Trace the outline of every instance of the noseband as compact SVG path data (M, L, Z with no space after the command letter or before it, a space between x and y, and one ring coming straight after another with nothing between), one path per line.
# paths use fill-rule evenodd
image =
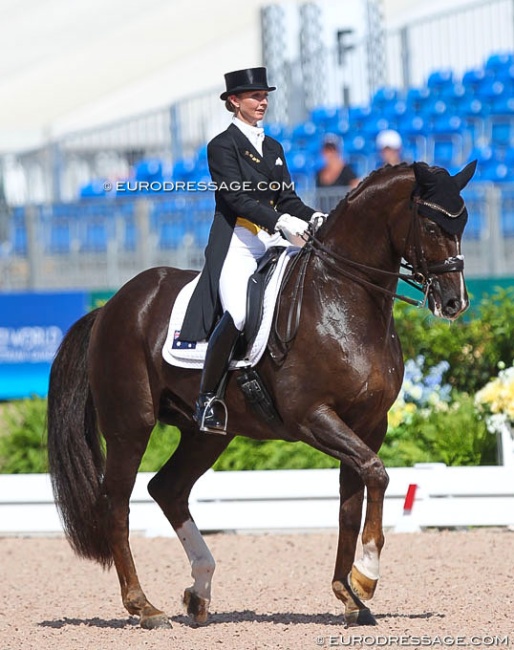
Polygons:
M424 293L424 299L416 304L422 306L425 304L430 288L435 278L439 275L451 272L462 272L464 268L464 257L461 255L448 257L444 260L439 262L427 263L421 240L421 229L419 209L420 204L426 206L441 213L450 218L457 218L465 211L465 205L464 201L459 211L455 213L451 213L438 204L422 200L419 196L413 196L411 206L413 217L411 224L411 228L416 262L416 266L406 263L401 263L401 267L411 272L407 275L399 274L399 277L415 288Z
M425 305L432 284L439 275L452 272L462 272L464 268L464 259L462 255L452 256L438 262L427 263L421 240L421 232L420 217L418 208L420 204L425 205L446 215L454 218L460 216L466 207L464 203L459 212L454 214L450 213L438 204L425 202L417 196L413 196L411 204L412 218L408 239L412 239L416 261L415 265L404 262L400 266L409 273L395 273L360 263L345 257L331 250L326 246L313 234L308 235L306 248L315 254L326 264L342 275L363 285L413 305L421 307ZM368 272L386 277L400 279L424 294L423 300L415 300L380 286L356 273L352 272L352 269L359 271Z

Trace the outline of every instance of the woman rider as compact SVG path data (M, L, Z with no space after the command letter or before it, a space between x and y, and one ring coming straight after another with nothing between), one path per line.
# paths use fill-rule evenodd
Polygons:
M216 406L221 402L218 391L223 382L239 336L245 326L247 282L257 267L257 262L271 246L285 244L284 239L297 246L304 245L301 237L311 221L316 228L325 216L304 204L294 191L282 146L275 140L265 135L259 123L263 118L268 106L268 93L276 88L268 85L265 67L259 67L225 73L226 90L220 96L233 116L231 126L209 142L207 149L209 169L215 188L215 213L205 253L205 264L187 310L180 335L182 341L209 340L196 408L195 417L202 431L221 433L226 431L225 410Z

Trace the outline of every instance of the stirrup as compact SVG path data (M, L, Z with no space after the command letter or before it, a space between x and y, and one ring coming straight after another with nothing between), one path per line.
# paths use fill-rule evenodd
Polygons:
M214 395L206 401L202 408L202 415L199 424L199 428L202 432L226 435L227 431L228 417L228 410L224 400L220 397ZM213 408L215 404L219 404L223 407L224 416L223 420L220 424L220 426L209 426L208 420L208 416L210 413L215 420L215 416Z

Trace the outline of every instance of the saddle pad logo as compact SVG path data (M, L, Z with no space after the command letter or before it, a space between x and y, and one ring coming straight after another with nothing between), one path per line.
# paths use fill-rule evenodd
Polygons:
M197 342L184 341L180 340L180 330L175 330L174 334L174 338L172 346L173 349L196 349Z

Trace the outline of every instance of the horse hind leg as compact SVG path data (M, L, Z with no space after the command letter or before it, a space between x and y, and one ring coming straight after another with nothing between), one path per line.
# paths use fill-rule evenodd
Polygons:
M107 512L109 541L119 579L123 604L129 613L140 617L140 626L147 629L171 627L168 616L149 602L141 587L129 543L129 501L134 485L139 465L152 429L148 428L147 434L137 441L120 443L117 436L106 436L107 444L106 467L104 483L105 491L105 505Z
M215 568L215 561L193 519L189 510L188 500L192 487L200 476L211 467L230 442L231 436L199 436L195 429L189 424L180 427L182 433L180 443L173 455L149 483L148 488L150 495L154 498L173 527L185 551L191 566L193 585L185 590L183 601L194 624L203 625L208 621L212 579Z

